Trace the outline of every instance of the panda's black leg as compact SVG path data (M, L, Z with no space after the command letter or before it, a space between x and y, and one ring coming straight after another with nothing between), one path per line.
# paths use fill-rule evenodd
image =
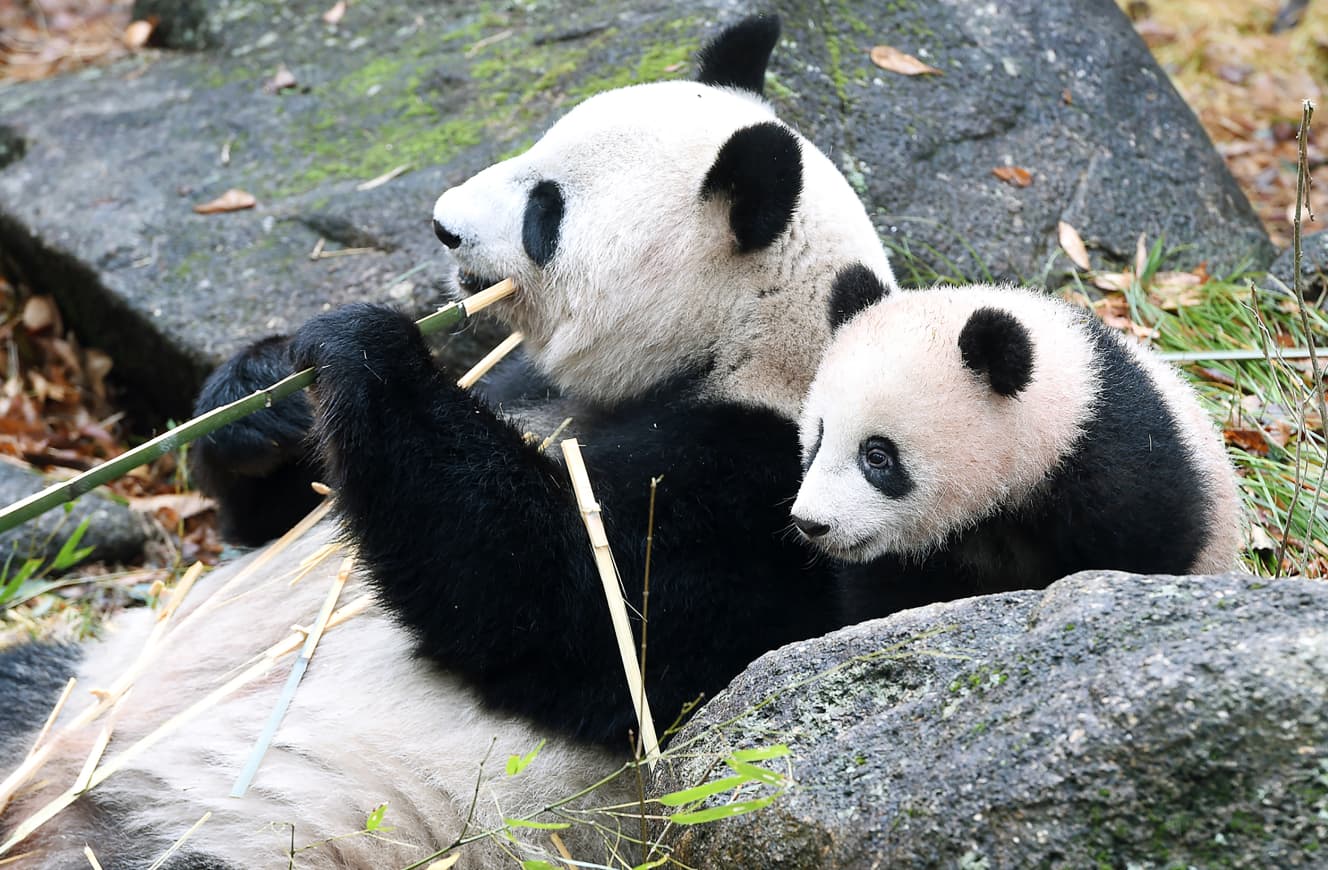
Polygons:
M469 678L494 702L581 735L610 740L606 733L590 733L586 711L591 709L616 740L626 734L630 711L607 622L607 612L574 499L562 469L436 368L415 326L403 315L383 307L358 304L313 319L295 335L292 349L295 366L316 366L314 428L343 519L381 599L418 638L422 654ZM622 697L622 721L604 724L604 698Z
M17 760L29 747L31 736L47 718L63 687L76 668L81 652L80 647L33 643L24 643L0 652L0 698L5 699L0 705L0 773L8 771L8 762Z
M312 420L308 397L301 392L229 425L197 441L190 450L190 470L199 488L219 501L223 536L239 544L258 545L284 532L316 505L320 498L309 485L322 474L308 435ZM292 372L288 337L275 337L260 341L231 357L209 376L194 407L196 415L236 400L274 383Z

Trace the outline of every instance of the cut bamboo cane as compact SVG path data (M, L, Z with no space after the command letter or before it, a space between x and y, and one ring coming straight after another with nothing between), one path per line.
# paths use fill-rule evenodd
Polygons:
M312 384L315 378L314 369L308 367L248 396L199 416L69 480L51 486L0 510L0 532L7 531L63 503L73 500L97 487L123 475L132 469L162 456L233 421L263 409ZM470 316L515 292L515 285L509 278L458 303L453 303L417 321L416 325L425 335L464 323Z
M511 334L487 354L457 381L458 388L469 389L521 343L524 337L523 333L518 331Z
M256 774L264 756L293 699L299 683L306 671L315 649L334 611L336 604L353 568L353 557L345 557L317 618L291 671L280 695L245 765L231 790L231 797L243 797Z
M596 501L586 468L576 439L566 439L561 444L578 506L587 529L595 562L603 585L631 698L640 700L636 710L647 766L652 770L660 754L654 723L644 689L644 682L634 650L634 642L618 572L610 548L599 505Z

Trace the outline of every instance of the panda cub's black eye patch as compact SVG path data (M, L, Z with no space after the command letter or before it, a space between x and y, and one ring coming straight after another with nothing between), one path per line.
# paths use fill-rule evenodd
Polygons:
M862 442L859 449L859 465L864 476L869 483L889 498L898 499L905 497L913 490L914 484L900 459L898 449L891 439L881 436L871 436Z
M524 251L538 265L543 267L551 260L556 252L565 208L565 201L560 187L554 181L544 180L536 184L529 193L523 220L522 236Z

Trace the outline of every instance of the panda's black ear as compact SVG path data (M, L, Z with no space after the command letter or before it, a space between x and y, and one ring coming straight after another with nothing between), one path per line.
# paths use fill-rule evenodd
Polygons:
M730 203L729 220L739 253L746 253L769 246L789 227L802 190L802 168L800 143L796 135L788 128L773 120L740 129L725 142L705 178L701 192L702 199L721 197Z
M759 95L763 94L765 72L769 59L780 33L780 19L775 15L747 17L724 30L700 50L697 57L699 82L708 85L737 87Z
M886 297L890 292L877 275L860 261L839 270L832 283L828 304L828 320L832 331L836 330L859 312Z
M958 342L964 365L980 376L985 376L994 391L1002 396L1013 397L1025 389L1031 381L1034 361L1034 349L1028 331L1013 315L1000 309L985 307L973 312L960 334Z

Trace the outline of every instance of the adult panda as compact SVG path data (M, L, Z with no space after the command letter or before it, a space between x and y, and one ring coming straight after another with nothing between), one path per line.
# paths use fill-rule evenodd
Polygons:
M210 380L201 403L213 405L307 364L320 370L315 400L280 403L198 446L199 469L241 535L258 539L287 525L311 472L330 483L377 607L327 633L248 795L226 797L279 693L278 670L245 686L128 762L24 842L43 867L84 867L83 843L91 843L105 866L142 866L209 810L172 867L259 867L287 861L293 845L316 844L296 856L298 866L377 867L405 865L471 831L535 810L592 782L624 757L635 720L586 537L562 466L522 437L569 416L581 441L629 599L639 609L652 477L660 477L654 513L646 686L661 725L770 648L833 628L832 570L810 561L788 528L787 503L799 474L794 417L830 330L824 313L868 287L895 287L887 260L863 207L827 158L775 116L759 95L778 20L753 17L728 28L702 51L698 81L643 85L597 95L571 111L525 154L496 165L438 199L433 230L456 258L463 295L498 277L514 277L520 289L495 313L525 333L529 364L560 398L519 404L501 390L485 401L459 390L436 369L410 320L387 308L358 304L313 320L290 339L259 343L226 364ZM262 565L251 558L212 573L191 592L116 715L108 760L215 688L317 611L336 558L291 588L289 580L334 537L324 523ZM0 710L0 738L11 757L23 749L71 668L85 688L108 686L139 657L156 617L143 610L119 618L106 639L85 652L31 647L4 654L0 690L24 702ZM3 823L8 829L77 776L98 728L87 728L58 743L41 776L55 787L20 797ZM467 829L480 760L527 752L544 736L554 739L521 777L487 779ZM345 837L386 801L392 835ZM466 854L466 866L496 866L503 854L493 846Z
M800 425L806 472L791 512L798 530L822 551L843 561L846 616L864 618L936 601L1014 589L1037 588L1082 569L1112 569L1145 573L1218 573L1237 569L1241 510L1235 474L1219 435L1190 388L1173 369L1146 349L1105 328L1092 314L1041 293L1009 287L973 286L912 291L834 317L838 329L807 396Z

